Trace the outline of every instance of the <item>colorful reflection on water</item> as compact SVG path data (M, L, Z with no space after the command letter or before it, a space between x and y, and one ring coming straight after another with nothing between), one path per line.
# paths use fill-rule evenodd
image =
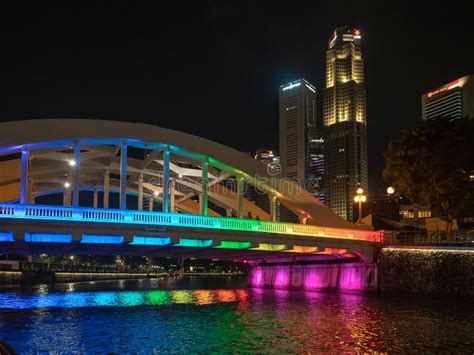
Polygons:
M0 309L23 309L46 308L68 308L91 307L130 307L146 305L194 304L195 305L206 305L216 303L223 303L241 301L247 300L248 294L248 290L244 289L236 290L178 290L124 291L115 292L111 291L103 291L85 292L81 291L71 292L62 292L43 294L41 290L37 294L29 296L19 295L15 293L0 293Z
M228 281L192 279L193 280L123 281L69 284L52 287L42 286L34 289L0 290L0 338L14 346L19 353L73 352L82 353L227 353L329 353L380 352L406 353L421 352L473 353L474 349L474 306L471 302L449 299L429 300L421 298L393 297L340 293L325 293L310 291L291 291L284 289L243 288L238 282L233 289ZM302 282L319 284L315 274L301 274ZM283 268L282 274L274 273L275 278L281 277L284 285L286 272Z

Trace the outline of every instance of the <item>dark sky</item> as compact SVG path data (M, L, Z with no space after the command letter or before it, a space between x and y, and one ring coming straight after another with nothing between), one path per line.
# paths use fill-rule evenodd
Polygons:
M2 8L1 41L0 120L5 121L28 118L57 117L90 117L151 123L199 135L245 151L252 151L261 146L277 147L278 141L278 87L283 84L303 76L317 87L319 96L324 83L326 42L336 26L345 24L361 29L366 66L369 137L369 175L372 195L385 187L380 175L386 144L404 128L414 126L420 119L420 96L425 92L465 74L474 73L474 9L453 1L445 1L441 8L433 1L421 6L421 2L356 1L352 2L334 1L329 5L321 1L220 1L177 2L172 6L163 2L129 1L55 2L37 1L35 6L20 1L17 8Z

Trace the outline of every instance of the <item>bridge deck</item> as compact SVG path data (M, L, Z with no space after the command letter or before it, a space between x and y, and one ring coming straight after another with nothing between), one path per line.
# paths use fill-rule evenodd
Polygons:
M334 254L331 250L340 250L342 254L355 250L370 254L370 249L384 241L382 232L332 228L316 226L233 218L214 217L184 214L125 210L36 205L0 204L0 250L7 252L13 248L23 252L54 251L63 253L86 252L98 252L105 246L104 252L115 254L137 253L172 256L176 254L201 257L218 258L227 255L229 259L243 254L237 250L228 253L229 249L245 249L246 258L250 258L249 251L255 252L254 256L272 253L275 255L289 252L305 254ZM176 247L189 247L185 251L181 248L178 253ZM212 251L204 253L202 247ZM8 246L15 243L15 247ZM125 250L123 244L128 245Z

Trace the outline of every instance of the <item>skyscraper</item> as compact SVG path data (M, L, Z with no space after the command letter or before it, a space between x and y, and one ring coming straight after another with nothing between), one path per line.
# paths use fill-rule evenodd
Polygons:
M422 116L423 120L427 120L440 118L453 119L461 118L467 116L474 118L474 76L464 76L429 92L424 94L421 99L422 103Z
M326 204L339 215L348 220L353 220L352 202L358 187L362 187L367 192L368 185L367 166L367 133L366 110L366 96L364 84L364 63L361 48L361 34L359 30L346 27L336 28L328 44L328 49L326 53L326 86L323 92L323 123L324 127Z
M321 188L320 183L323 177L317 174L321 174L325 171L321 167L321 162L324 156L321 148L322 142L322 138L317 128L316 119L316 90L314 86L304 79L299 79L280 87L279 99L280 117L280 161L282 173L281 176L295 181L312 193L318 197ZM294 217L287 211L282 211L282 219L288 221L294 221Z

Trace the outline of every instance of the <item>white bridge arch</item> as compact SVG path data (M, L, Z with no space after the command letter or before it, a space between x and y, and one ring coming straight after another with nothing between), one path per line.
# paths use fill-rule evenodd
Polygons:
M121 209L127 209L127 194L138 194L138 209L144 209L143 201L160 201L164 212L184 212L194 214L244 217L248 212L262 220L275 220L277 201L295 214L307 224L338 228L358 228L355 224L342 219L321 203L312 195L292 182L268 175L265 165L238 151L218 143L197 136L152 125L93 119L35 119L0 124L0 202L18 201L24 204L34 203L35 197L54 192L64 192L64 203L79 207L79 190L94 190L94 205L99 204L97 191L103 191L102 207L109 208L109 192L119 192ZM270 212L265 211L243 197L244 183L255 186L269 196ZM232 189L222 183L227 179L235 179L237 188ZM219 211L207 208L209 200L214 206L219 207Z

